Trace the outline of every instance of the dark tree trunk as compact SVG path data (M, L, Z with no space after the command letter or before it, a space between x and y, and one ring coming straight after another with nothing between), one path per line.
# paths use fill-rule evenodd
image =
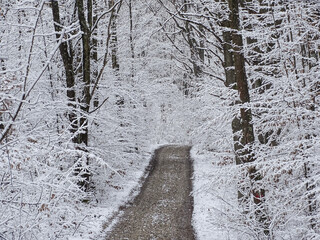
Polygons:
M239 93L240 99L241 104L245 104L250 102L250 98L245 67L245 59L242 50L243 46L243 42L241 34L237 31L240 29L239 24L239 9L237 0L229 0L230 16L230 27L232 30L231 36L232 36L233 50L235 73L235 78L237 86L237 89ZM251 108L241 108L240 111L242 131L241 144L246 147L246 150L242 151L241 156L241 162L246 163L254 161L254 156L252 150L250 146L254 141L254 135L253 126L251 122L252 118Z
M110 20L111 22L111 30L110 35L111 33L111 39L110 43L111 53L112 67L117 73L119 70L118 55L117 56L118 48L117 29L117 14L118 14L116 9L113 9ZM109 8L111 8L115 5L114 0L109 0Z
M224 60L223 67L224 65L225 75L226 79L225 84L227 87L232 89L237 90L237 85L234 66L235 66L234 60L234 56L232 44L232 34L230 28L230 21L226 20L219 22L219 24L225 29L222 34L223 40L223 48ZM240 142L241 131L242 129L241 122L237 115L235 116L232 122L232 127L234 144L234 148L235 152L237 152L242 148ZM236 159L236 164L241 164L240 159L236 153L235 161Z
M92 25L91 19L86 20L85 15L85 11L83 3L83 0L77 0L76 4L78 12L78 17L82 34L82 88L82 95L79 99L81 112L79 123L80 131L77 141L80 150L87 151L86 146L88 146L88 115L90 107L91 97L90 93L91 75L91 71L90 67L91 61L90 51L91 30L89 27L90 21ZM81 170L84 166L79 166L78 174L81 174L82 180L78 184L86 191L88 191L90 179L90 174L86 171ZM92 2L87 4L91 9L87 9L90 14L92 10ZM85 164L89 165L88 158Z
M82 69L83 81L83 85L81 85L83 92L79 102L81 103L80 107L81 111L79 119L75 113L77 107L75 89L75 71L73 67L73 57L71 43L63 42L58 46L66 74L67 96L69 101L68 104L72 109L68 113L69 120L71 123L71 132L74 133L73 141L78 149L86 151L85 147L88 143L88 127L87 114L89 110L90 98L89 90L90 86L90 56L90 42L90 32L85 22L83 4L82 0L77 0L76 5L78 13L81 31L83 32L82 40L83 50L82 61L83 65ZM52 5L52 11L57 40L61 38L62 29L61 25L58 1L51 1ZM78 182L79 185L82 189L87 190L89 181L89 175L86 170L83 174L82 166L78 166L75 172L76 176L81 174L82 180Z
M130 34L129 38L130 44L131 56L132 60L131 65L131 76L133 79L134 75L134 72L133 61L135 57L134 51L133 34L133 21L132 4L132 0L129 0L128 4L129 10L129 16L130 30Z
M133 36L133 21L132 4L132 0L129 0L129 4L128 2L129 8L129 16L130 20L129 18L130 24L130 42L131 58L134 59L135 57L134 51Z
M204 29L202 25L199 25L197 31L195 28L189 21L185 21L185 25L184 30L185 37L184 37L187 42L189 49L190 53L190 57L189 61L192 63L193 74L195 78L200 78L203 72L202 65L205 59L204 42L203 37L204 33ZM192 8L196 8L198 12L198 8L197 4L192 4L187 0L182 1L184 5L181 9L181 16L186 18L188 12L192 11ZM192 96L191 87L195 84L185 79L183 83L184 92L185 96Z
M68 48L68 42L62 42L59 46L59 50L63 63L64 68L65 70L66 78L68 105L70 108L68 112L68 116L71 126L70 130L74 135L78 128L77 117L75 113L76 103L75 89L74 88L75 82L75 78L73 66L73 56L71 52L72 50ZM56 34L57 42L61 37L62 28L61 25L58 1L52 1L52 11L54 23L54 27ZM73 135L73 142L77 142L77 137Z
M115 7L111 13L110 21L111 21L110 35L111 35L110 43L111 55L112 68L114 72L116 79L116 87L120 88L121 86L121 81L119 77L119 73L120 67L118 59L118 47L117 26L117 20L119 8L117 10ZM119 109L119 117L122 118L121 115L121 110L124 106L124 97L120 95L116 95L116 104L118 105ZM115 5L114 0L109 0L109 7L110 9ZM119 124L123 126L123 123Z
M233 50L235 73L236 84L240 99L240 104L246 104L250 103L250 98L247 77L245 69L245 58L243 52L243 41L242 36L239 32L240 28L239 11L239 4L238 0L228 0L228 4L230 11L230 27L232 31L231 34L233 46ZM240 107L240 124L236 124L241 127L242 133L240 139L240 148L237 152L240 164L245 164L254 162L255 158L252 146L254 142L254 131L252 123L252 113L250 107ZM258 221L261 222L265 234L269 234L268 229L267 219L263 205L265 193L265 189L253 189L250 194L240 194L239 197L243 196L241 201L244 203L246 208L252 197L254 199L255 207L255 213ZM261 180L261 177L252 163L248 168L248 175L252 182L256 182Z
M232 34L230 28L230 20L224 20L218 23L225 29L222 34L223 40L223 48L224 60L223 67L224 65L225 75L226 79L225 84L229 89L237 90L237 85L234 66L235 66L234 60L234 56L232 42ZM238 166L242 163L241 159L238 154L238 153L243 147L241 143L241 139L242 129L241 121L238 116L234 116L231 127L232 127L233 137L233 144L235 153L235 161ZM243 193L245 191L240 187L238 190L238 199L241 203L244 197ZM232 103L237 105L237 102Z
M93 9L96 5L96 0L91 0L89 1L88 2L88 19L90 19L89 23L89 27L92 35L92 59L91 64L93 68L93 73L92 82L94 85L97 84L98 80L98 43L97 36L98 26L95 26L95 28L93 32L92 31L93 26L96 22L98 18L96 10ZM95 96L90 96L94 98L93 101L93 105L95 109L99 106L99 98L97 93ZM98 90L98 86L96 86L97 91Z

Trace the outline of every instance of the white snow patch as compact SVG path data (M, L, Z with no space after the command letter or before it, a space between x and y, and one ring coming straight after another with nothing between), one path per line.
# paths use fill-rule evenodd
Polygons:
M220 217L227 214L230 202L235 193L232 186L225 186L220 182L218 183L212 182L212 175L216 170L217 166L213 165L213 161L208 155L198 155L196 147L193 147L191 151L191 157L194 162L193 191L194 200L193 225L198 240L223 240L236 239L236 233L232 231L229 227L225 225L223 220L221 221Z

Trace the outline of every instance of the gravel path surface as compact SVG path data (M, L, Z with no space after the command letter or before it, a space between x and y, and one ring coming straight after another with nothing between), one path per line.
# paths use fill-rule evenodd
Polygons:
M190 194L192 187L191 179L192 169L192 165L190 159L190 147L186 146L165 146L155 151L154 167L144 184L140 193L129 207L126 208L120 220L105 239L111 240L123 240L127 239L132 240L194 240L195 238L191 222L193 207L193 198Z

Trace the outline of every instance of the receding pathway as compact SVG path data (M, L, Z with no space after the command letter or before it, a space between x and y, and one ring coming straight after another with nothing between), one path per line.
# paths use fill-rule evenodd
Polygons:
M149 176L146 180L142 188L140 193L133 202L133 204L125 209L123 215L115 226L106 238L109 240L123 240L127 239L132 240L195 240L191 222L193 207L193 199L190 195L192 188L191 178L192 168L190 158L190 147L186 146L166 146L156 150L154 158L154 167Z

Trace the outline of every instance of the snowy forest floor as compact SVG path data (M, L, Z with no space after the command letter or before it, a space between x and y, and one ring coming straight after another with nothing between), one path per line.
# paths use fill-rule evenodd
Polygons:
M108 235L106 239L114 239L118 240L123 239L179 239L183 240L194 239L193 227L191 223L193 208L193 198L190 194L192 190L192 184L191 180L192 170L192 165L190 159L190 147L186 146L182 147L174 146L166 146L158 149L155 153L152 164L152 170L142 187L140 193L131 204L128 205L124 210L120 212L120 219L116 224L108 226L108 231L113 230Z
M167 239L228 240L237 236L230 226L227 226L223 220L236 193L233 185L226 185L220 182L212 181L212 175L218 167L210 160L215 158L209 154L200 155L196 147L183 147L175 145L156 145L150 147L150 155L145 157L145 161L139 168L131 169L130 184L122 184L124 188L108 189L108 197L100 201L95 208L91 208L91 214L83 222L76 233L67 240L116 239L128 239L132 240L141 239ZM177 234L173 237L160 234ZM225 177L222 173L214 179ZM173 221L180 222L181 225L174 224ZM144 233L143 230L150 231L149 233ZM149 234L144 237L139 234ZM129 177L123 177L123 181ZM126 236L120 234L131 234Z
M232 183L232 179L221 166L216 163L216 157L214 153L205 152L207 154L200 154L197 147L193 147L190 154L193 161L193 167L194 171L193 176L193 191L194 205L193 220L192 220L197 240L219 240L242 239L252 239L247 237L243 238L239 238L236 229L236 224L228 221L229 216L231 216L230 211L232 209L236 209L237 205L236 199L237 195L236 186Z

